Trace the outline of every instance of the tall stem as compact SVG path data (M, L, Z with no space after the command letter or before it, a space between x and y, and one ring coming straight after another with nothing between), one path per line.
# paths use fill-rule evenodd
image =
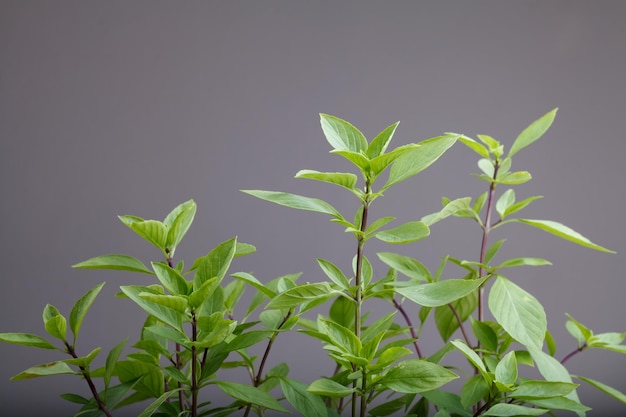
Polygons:
M369 181L366 181L365 194L363 202L363 207L361 219L360 232L361 232L357 238L357 246L355 278L356 289L354 297L355 303L355 318L354 331L357 338L361 338L362 293L362 288L363 284L362 279L363 249L365 241L364 234L367 227L367 223L370 200L370 196L371 190ZM361 388L362 392L361 397L360 416L365 417L366 413L366 397L364 391L366 387L365 375L363 375ZM357 401L359 394L355 391L352 395L352 416L356 417L357 413ZM355 380L353 386L357 388L357 381ZM356 369L353 365L353 370L356 371Z
M497 176L499 165L497 161L494 165L493 181L491 182L488 194L488 198L485 219L483 226L483 232L479 262L483 265L487 249L487 244L492 225L492 218L493 203L496 185L495 180ZM483 299L484 287L482 284L479 290L478 305L478 320L483 322L484 316ZM484 277L484 270L481 265L479 268L479 278Z
M108 417L112 417L111 412L107 409L105 404L99 395L94 383L87 369L83 366L79 366L79 368L88 385L93 396L97 404L99 409ZM78 358L73 346L70 346L66 341L65 344L68 353L74 358Z
M179 403L181 414L185 409L185 402L184 395L181 382L179 381L177 385L179 389L178 394ZM175 365L176 369L180 370L182 366L181 357L180 358L181 347L179 343L176 343L175 348ZM173 260L168 249L166 249L166 259L169 267L174 269Z
M197 364L197 347L194 345L197 340L197 319L195 314L192 310L192 340L194 343L191 348L191 393L192 397L191 412L191 417L197 417L198 401L198 395L199 389L198 385Z

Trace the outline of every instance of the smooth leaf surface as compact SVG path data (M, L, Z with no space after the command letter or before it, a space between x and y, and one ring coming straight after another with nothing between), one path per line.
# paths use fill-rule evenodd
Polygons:
M596 388L606 394L614 398L623 403L626 403L626 395L618 390L603 383L593 379L580 376L576 376L574 377Z
M419 147L404 154L393 163L387 182L381 190L382 191L417 174L427 168L438 159L456 142L458 135L451 135L441 136L426 140L418 143Z
M486 416L504 417L529 416L537 416L542 415L548 412L549 410L537 408L531 408L518 405L514 404L507 404L501 403L494 405L486 411L483 415Z
M350 123L335 116L321 113L320 116L321 127L328 142L335 150L348 150L354 152L365 152L368 147L367 141L363 134L354 126Z
M83 321L86 314L89 309L105 283L103 282L90 290L77 301L73 307L70 314L70 327L73 333L75 342L80 330Z
M402 362L390 369L388 372L379 382L383 387L402 393L419 393L435 389L457 378L456 374L443 367L427 361L414 359Z
M552 234L561 238L572 242L582 246L604 252L615 253L614 251L605 248L596 244L595 244L585 237L572 229L558 222L547 220L525 219L514 219L518 222L524 223Z
M168 230L166 241L166 248L169 250L170 256L173 256L176 248L187 232L194 219L197 209L196 203L192 200L189 200L179 205L166 216L163 223L167 226Z
M248 385L225 381L215 381L214 384L218 386L224 393L235 399L242 401L247 404L254 404L269 409L284 412L288 412L280 403L269 394L257 388Z
M0 341L7 343L16 344L20 345L52 350L56 349L56 347L46 340L37 335L26 333L0 333Z
M357 176L351 173L329 172L321 172L313 170L300 170L295 176L295 178L304 178L311 179L328 183L334 184L347 189L352 190L354 189L357 181Z
M542 306L535 297L504 277L498 276L491 289L488 299L489 309L500 325L516 340L520 343L528 347L534 347L540 349L543 343L547 326L547 322L545 312Z
M12 377L11 380L13 381L29 379L40 377L53 375L68 374L79 374L74 371L65 363L61 361L57 361L32 367Z
M341 214L333 207L329 204L322 200L289 193L281 192L257 190L241 190L243 192L264 200L288 207L303 210L317 212L330 215L337 218L342 218Z
M389 252L382 252L376 254L382 262L399 272L408 277L420 281L432 281L432 277L429 270L420 262L413 258L407 256Z
M95 257L71 266L74 268L93 269L118 270L124 270L134 272L138 272L153 275L154 273L139 260L131 256L119 254L109 254L111 255L106 255Z
M532 357L540 373L547 381L571 383L573 382L569 372L557 359L545 353L540 349L529 347L527 348ZM579 403L581 403L575 390L570 393L566 397Z
M321 283L303 284L285 291L279 294L268 303L267 308L279 309L296 307L302 303L321 299L325 300L341 293L340 292L332 289L328 283L323 282Z
M391 244L404 244L414 242L420 240L429 236L430 231L427 225L420 221L414 221L405 223L395 228L377 232L373 235L378 239Z
M353 388L347 387L327 378L323 378L313 381L315 382L311 383L307 390L312 393L324 396L340 398L347 396L351 394L355 391Z
M387 127L374 138L369 145L366 152L368 158L373 159L384 154L400 122L399 121Z
M301 382L286 378L280 378L280 384L284 395L288 402L304 417L327 417L328 415L327 409L321 397L307 391L307 386Z
M156 262L152 262L151 265L157 277L163 286L173 295L187 295L189 287L184 277L176 270L163 263Z
M468 280L460 279L449 279L437 282L415 285L408 287L397 287L396 292L419 305L430 307L436 307L445 305L464 297L470 293L477 290L489 277Z
M520 133L512 145L508 155L510 157L531 144L541 137L550 127L556 115L558 109L555 108L543 116L532 123Z

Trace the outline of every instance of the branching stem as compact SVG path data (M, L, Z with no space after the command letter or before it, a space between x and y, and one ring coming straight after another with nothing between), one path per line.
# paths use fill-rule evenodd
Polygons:
M561 361L560 363L563 365L570 359L577 354L581 352L587 348L587 344L585 343L579 347L565 356Z

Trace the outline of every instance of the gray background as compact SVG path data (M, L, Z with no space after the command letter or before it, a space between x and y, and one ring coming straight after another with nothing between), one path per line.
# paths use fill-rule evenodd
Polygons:
M108 283L87 317L78 350L84 354L100 344L107 350L126 336L134 342L144 315L127 301L113 298L119 284L146 283L146 276L70 269L70 265L99 254L128 253L149 262L160 255L117 221L118 213L161 219L178 203L194 197L199 207L194 227L176 254L189 262L233 235L258 247L257 254L237 261L231 270L253 271L260 280L303 270L306 282L322 280L314 258L327 258L347 269L354 250L352 238L322 216L278 207L240 193L239 189L259 188L289 191L328 199L349 216L357 202L352 196L330 186L291 178L299 169L350 170L350 164L331 154L319 127L319 111L350 120L370 138L391 123L401 120L394 146L433 137L445 131L491 135L508 145L525 126L554 107L561 107L553 127L541 141L519 154L513 168L530 170L535 180L516 189L519 199L536 194L547 196L528 209L526 217L559 220L619 254L610 255L588 250L535 230L511 226L503 256L544 256L555 266L511 271L509 276L545 304L561 358L576 346L563 327L567 311L597 332L625 330L623 255L626 249L623 213L626 202L625 127L626 3L622 1L557 1L319 2L15 1L0 1L0 189L2 288L0 292L0 331L22 331L42 334L41 309L50 302L68 314L74 300L103 279ZM458 144L428 171L390 191L373 206L374 217L393 214L402 220L413 220L439 208L439 197L477 196L485 184L468 175L477 171L475 154ZM9 377L32 365L58 358L54 353L1 344L0 411L7 416L71 414L57 395L74 389L87 394L81 382L62 377L11 383ZM445 254L476 259L481 235L475 225L455 218L433 228L431 239L397 250L416 257L433 268ZM332 369L318 343L295 333L286 337L273 353L272 361L288 360L294 376L308 383ZM626 392L626 360L615 353L590 351L570 360L571 372L593 377ZM583 386L580 395L598 417L625 411L624 405ZM439 343L436 333L427 334L422 349L432 353ZM374 243L367 253L391 249ZM380 314L388 311L386 306L372 306Z

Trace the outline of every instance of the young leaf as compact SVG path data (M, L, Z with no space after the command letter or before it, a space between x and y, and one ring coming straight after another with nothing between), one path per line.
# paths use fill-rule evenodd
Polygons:
M247 404L251 404L260 406L269 409L284 412L289 412L285 408L280 405L280 403L269 394L255 387L243 384L225 381L219 381L211 382L216 385L225 393L231 397Z
M509 189L504 192L496 202L496 210L500 216L500 218L504 218L506 214L504 214L509 207L515 203L515 193L513 189Z
M508 268L522 266L540 266L553 265L548 261L541 258L535 258L526 257L522 258L518 258L510 259L505 261L501 264L493 268L495 269Z
M484 378L479 373L470 377L463 386L461 390L461 403L464 408L467 408L479 402L489 394L490 390Z
M48 319L45 323L45 328L48 333L52 336L59 339L64 342L66 341L67 325L66 319L63 315L59 314Z
M530 145L542 136L550 127L554 119L558 109L555 108L537 120L530 124L527 128L523 130L513 143L509 152L508 157L511 157L520 150Z
M479 168L488 178L493 179L494 174L495 170L493 162L489 159L480 159L477 164Z
M547 328L547 324L545 312L541 304L530 294L509 280L502 276L498 276L494 284L491 289L488 299L489 308L499 324L516 340L520 343L528 347L533 347L541 349Z
M115 347L111 349L106 359L105 366L104 378L105 390L109 387L110 381L112 376L117 362L128 339L124 339L122 342L118 343Z
M165 247L168 249L170 256L173 256L176 248L188 230L195 216L197 208L196 204L193 200L189 200L179 205L167 215L163 222L166 226L168 230Z
M32 367L12 377L11 380L13 381L29 379L40 377L53 375L68 374L78 375L79 373L73 371L65 362L57 361Z
M492 259L498 252L505 241L505 239L504 239L497 241L488 248L485 255L485 261L484 259L485 264L489 264L489 263Z
M369 163L372 175L372 181L390 165L399 158L403 155L413 150L417 149L421 145L415 144L408 144L406 145L400 146L389 152L376 157L370 160Z
M168 231L166 226L162 222L155 220L144 220L135 216L117 216L123 223L134 231L140 236L155 246L165 252Z
M352 191L355 187L357 180L357 176L351 173L327 172L321 172L313 170L300 170L295 176L295 178L306 178L329 183L334 184Z
M149 290L149 288L140 286L123 286L121 287L122 292L132 300L145 311L159 320L177 329L182 329L182 319L181 314L169 308L146 300L139 295L145 293ZM156 295L160 295L156 292L152 293Z
M387 252L376 253L380 260L392 268L412 279L419 281L425 281L430 282L432 281L432 277L429 271L422 263L415 259L408 256Z
M163 263L157 262L152 262L151 265L157 277L163 286L173 295L187 295L189 287L184 277L176 270Z
M315 381L308 387L307 391L311 393L324 396L340 398L345 397L353 393L356 389L347 387L332 380L327 378L323 378Z
M329 278L342 289L346 290L351 286L349 281L340 269L331 262L320 258L318 258L317 261L320 267L325 274Z
M361 341L354 333L354 332L338 324L320 317L318 320L318 325L319 331L327 336L331 344L341 351L356 357L360 357L362 345Z
M460 340L455 340L450 342L453 346L463 353L473 366L480 371L483 375L487 375L487 370L483 361L477 353L473 350L464 342ZM488 381L489 383L492 381Z
M466 136L462 135L458 135L458 140L475 152L483 158L489 158L489 151L484 146L472 139Z
M511 205L504 211L503 216L505 217L515 213L521 210L527 206L532 202L538 199L543 198L543 196L531 196L519 202L515 203Z
M372 140L367 149L366 153L369 159L373 159L380 156L384 154L392 138L394 133L400 122L396 122L386 128L381 132Z
M419 147L404 154L396 160L393 164L386 184L382 187L381 192L400 182L417 174L428 167L443 155L443 153L451 147L456 141L459 135L451 134L446 135L433 138L418 143Z
M333 302L329 310L329 316L331 320L340 325L346 328L354 328L355 315L355 311L356 307L354 300L344 297L337 297Z
M237 242L237 238L234 237L221 243L208 253L200 262L195 273L193 285L194 291L201 287L203 283L215 277L216 277L218 285L222 281L234 257Z
M616 389L598 381L588 378L580 376L573 376L576 378L591 385L599 390L623 403L626 403L626 395Z
M165 392L161 395L139 414L138 417L151 417L169 398L177 394L182 389L179 388L175 389L171 389Z
M514 172L507 173L503 175L498 175L495 182L500 184L517 185L525 183L533 179L529 172L525 171L518 171Z
M304 384L298 381L283 377L280 381L281 388L288 402L304 417L328 417L328 412L323 400L318 396L307 391L307 386Z
M435 389L457 378L456 374L443 367L427 361L414 359L402 362L392 368L379 380L379 384L385 388L402 393L421 393Z
M347 150L358 153L367 151L368 145L367 141L363 134L353 125L346 121L327 114L320 114L320 120L321 126L327 140L332 147L337 150Z
M430 226L450 216L454 216L460 213L467 213L470 209L471 197L465 197L463 198L455 199L455 200L446 202L445 206L438 212L425 216L420 220L426 224L426 225Z
M495 372L495 377L498 382L505 384L513 384L517 381L518 373L516 357L513 350L506 355L502 358L496 367Z
M273 298L276 294L273 290L264 285L256 278L252 275L247 273L242 272L238 272L231 275L232 277L243 281L255 288L265 295L269 298Z
M570 241L579 245L603 252L614 253L615 252L593 243L579 233L564 225L555 221L545 220L523 219L514 219L513 221L524 223L552 234L563 239Z
M154 294L147 292L139 292L139 297L146 301L171 309L180 313L186 313L188 306L188 302L185 297L168 295Z
M52 350L56 349L56 347L44 339L39 336L33 334L23 333L0 333L0 341L7 343L16 344L20 345Z
M550 411L546 409L535 408L531 408L514 404L503 403L499 403L494 405L490 408L482 415L487 416L504 417L508 417L525 416L525 417L536 416L542 415Z
M326 300L335 296L341 293L341 291L333 290L327 282L323 282L321 283L303 284L285 291L279 294L268 303L267 308L272 309L276 309L293 308L304 303L319 300Z
M104 282L90 290L82 297L76 302L71 311L70 316L70 327L73 333L74 337L74 345L81 327L84 318L86 314L89 309L105 283Z
M408 222L392 229L376 232L374 236L378 239L391 244L404 244L414 242L420 240L429 236L430 231L427 225L420 221L415 221L411 222Z
M109 255L106 255L95 257L79 263L72 266L73 268L94 269L119 270L125 270L133 272L138 272L152 275L155 274L139 260L131 256L118 254L113 254Z
M437 282L424 284L415 285L408 287L397 287L396 292L419 305L429 307L436 307L445 305L464 297L470 293L477 290L489 277L468 280L460 279L449 279Z
M336 218L342 219L343 218L337 210L329 204L322 200L289 193L258 190L241 190L243 192L264 200L288 207L302 210L306 210L330 215Z

